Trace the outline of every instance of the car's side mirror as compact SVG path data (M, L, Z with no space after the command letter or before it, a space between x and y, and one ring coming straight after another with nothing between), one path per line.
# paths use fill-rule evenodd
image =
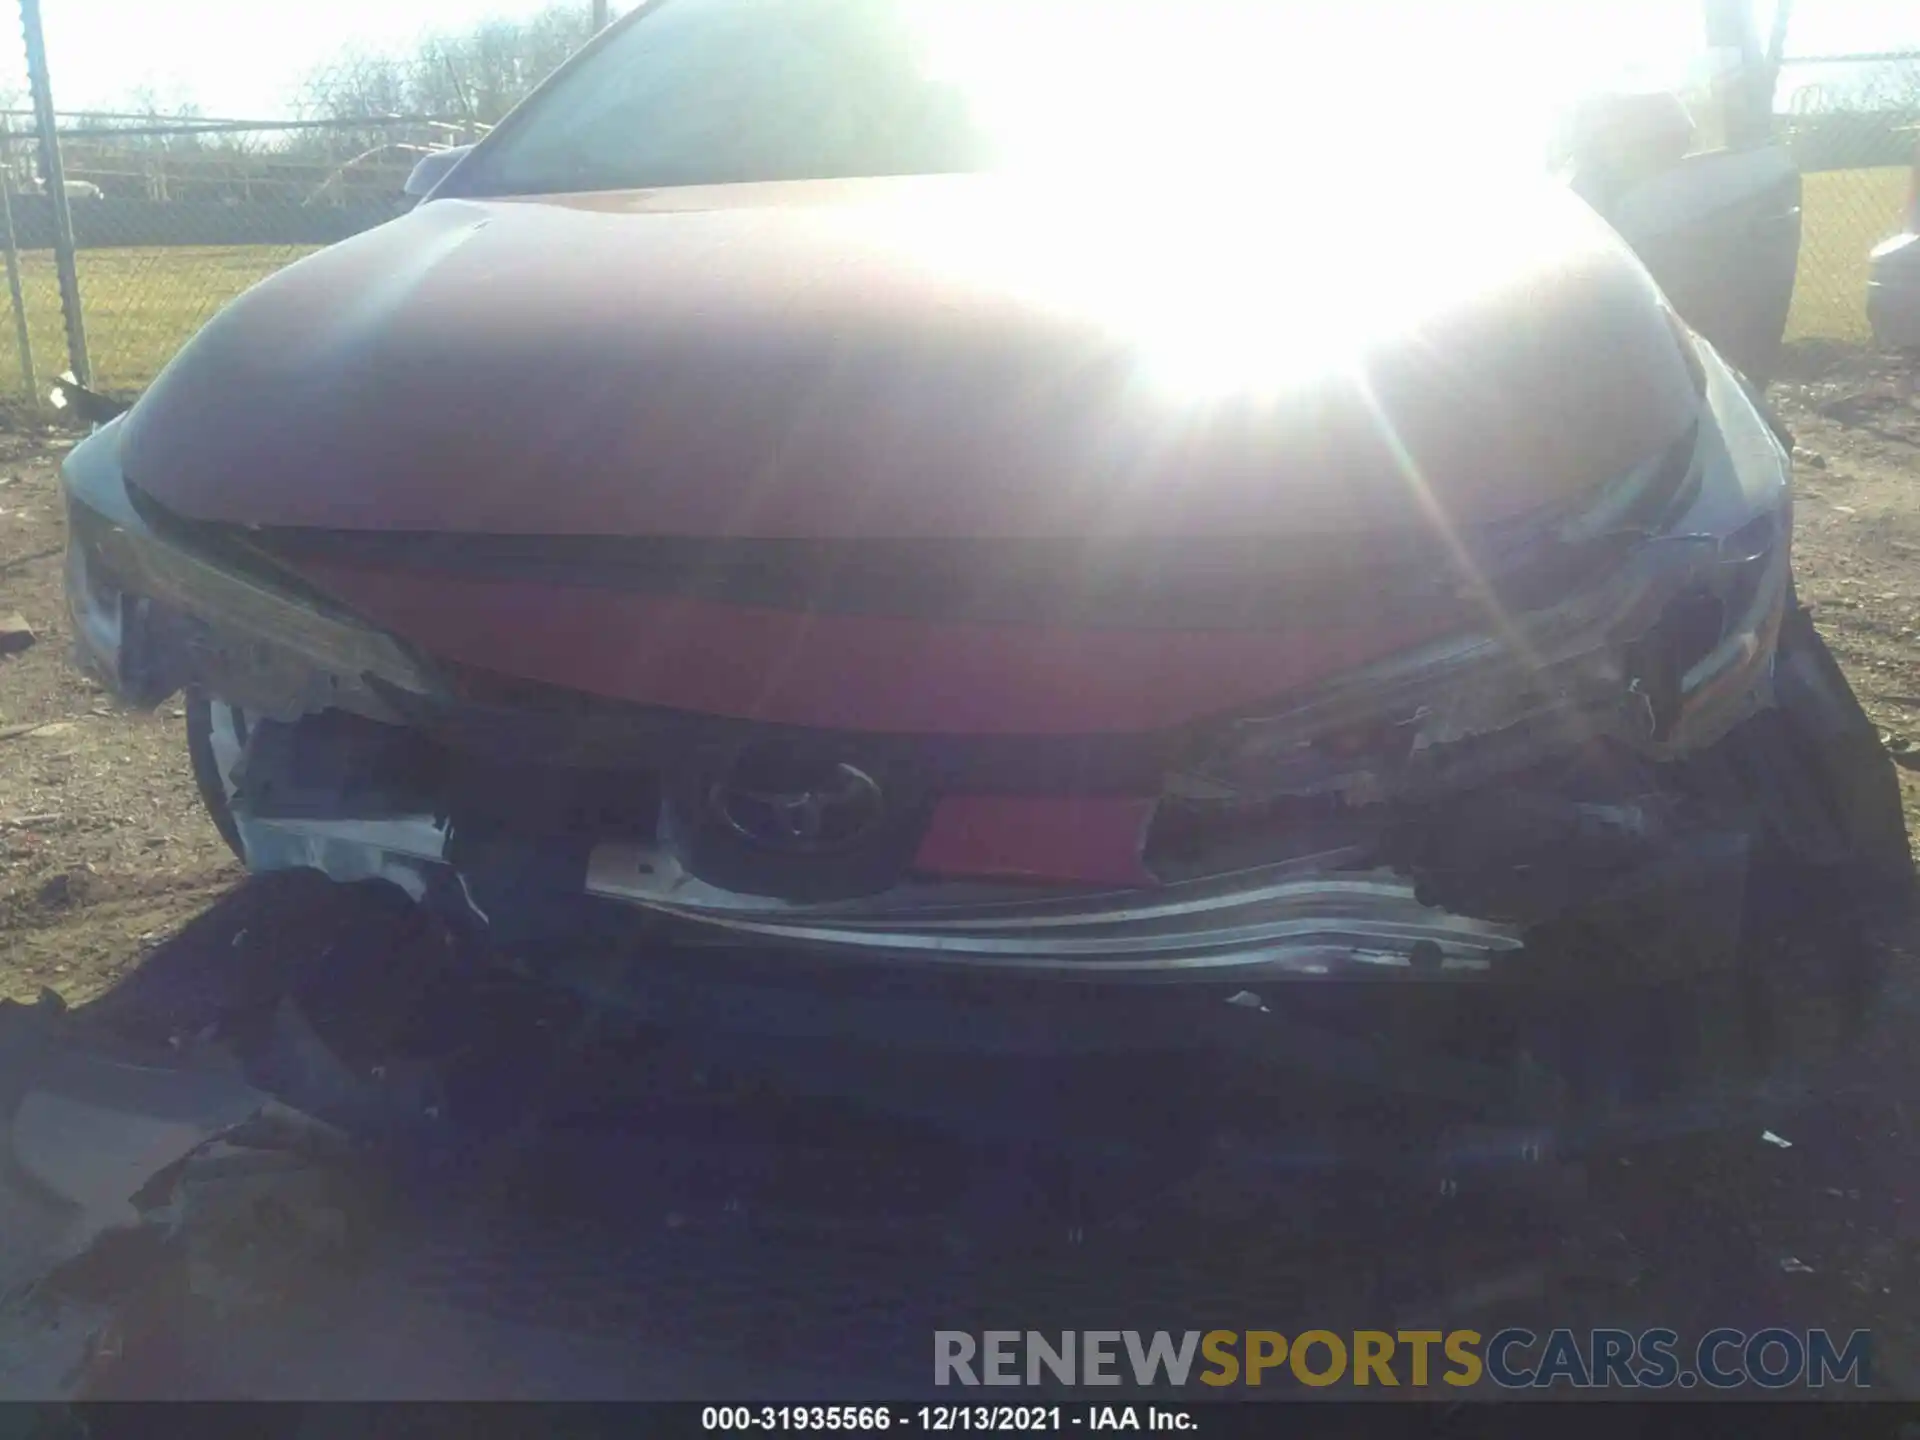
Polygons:
M1637 93L1616 93L1592 97L1582 104L1575 118L1571 138L1574 159L1581 168L1593 168L1618 177L1649 175L1679 162L1691 151L1696 133L1693 120L1680 96L1668 91Z
M470 144L432 152L422 157L404 182L403 191L407 196L422 197L431 192L440 182L474 147Z

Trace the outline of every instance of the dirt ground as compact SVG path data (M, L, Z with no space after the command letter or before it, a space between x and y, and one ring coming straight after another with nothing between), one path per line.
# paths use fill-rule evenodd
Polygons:
M1607 1252L1595 1265L1613 1279L1583 1298L1554 1282L1484 1278L1459 1293L1508 1293L1537 1324L1619 1324L1635 1313L1652 1325L1698 1316L1703 1325L1790 1323L1873 1330L1877 1384L1920 1397L1920 1166L1908 1104L1920 1091L1920 934L1882 937L1891 966L1891 1005L1861 1051L1852 1089L1783 1128L1794 1142L1785 1148L1746 1134L1623 1155L1595 1174L1579 1234ZM240 883L242 876L200 809L185 759L180 710L130 713L68 666L69 627L60 601L62 524L54 473L65 441L0 434L0 626L16 610L37 636L26 651L0 659L0 996L28 1000L50 987L76 1004L116 985L159 945ZM1801 591L1901 766L1909 823L1920 834L1920 400L1917 373L1849 351L1800 349L1773 395L1798 444L1796 551ZM1281 1292L1311 1298L1348 1292L1353 1280L1328 1270L1318 1281L1296 1272ZM1392 1269L1395 1255L1369 1249L1369 1266ZM1242 1251L1229 1258L1236 1275L1250 1262Z
M71 633L61 590L64 521L55 471L69 439L15 432L0 435L0 626L16 613L32 628L35 642L23 652L0 657L0 996L30 1000L45 986L78 1000L93 996L137 963L143 954L242 876L197 802L183 746L181 710L171 703L150 714L130 711L68 663Z

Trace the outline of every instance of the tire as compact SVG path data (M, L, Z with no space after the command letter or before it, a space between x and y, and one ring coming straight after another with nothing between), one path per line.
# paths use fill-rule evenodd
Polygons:
M1883 988L1884 966L1872 936L1912 913L1914 870L1895 767L1832 653L1791 594L1774 655L1774 705L1749 719L1705 754L1688 763L1692 790L1711 805L1748 818L1755 843L1742 909L1737 976L1740 1033L1756 1075L1790 1061L1820 1067L1849 1051L1873 1013Z
M1847 873L1850 891L1888 898L1905 898L1914 886L1914 868L1897 773L1872 720L1867 716L1832 653L1813 626L1809 611L1794 603L1783 620L1775 664L1775 690L1786 746L1818 796L1825 824L1814 826L1821 838L1811 841L1806 832L1780 834L1781 841L1812 859Z
M247 724L243 711L212 701L203 691L188 691L185 704L187 748L192 771L203 806L226 845L244 864L246 855L231 806L230 766L223 769L219 753L228 741L240 746L246 744Z

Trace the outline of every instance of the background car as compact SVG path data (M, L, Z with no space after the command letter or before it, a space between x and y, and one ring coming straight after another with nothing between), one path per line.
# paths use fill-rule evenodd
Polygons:
M1912 183L1901 232L1878 244L1870 258L1867 309L1876 344L1887 349L1920 349L1920 139L1917 139Z
M147 704L187 688L189 748L210 812L248 866L389 881L518 963L676 1022L886 1051L1230 1052L1426 1096L1460 1063L1520 1109L1539 1100L1520 1057L1673 1067L1680 1044L1643 1045L1595 1020L1737 1013L1747 951L1784 896L1903 889L1911 867L1891 764L1793 593L1791 460L1757 395L1778 353L1797 253L1799 175L1769 131L1758 46L1737 6L1703 6L1675 89L1618 90L1571 127L1574 194L1498 148L1512 127L1448 76L1462 144L1390 190L1355 183L1357 148L1297 147L1280 188L1271 137L1307 133L1314 99L1269 83L1290 12L1195 0L1127 10L1060 0L1037 35L1030 7L881 0L669 0L614 26L439 178L408 215L290 266L222 311L132 407L68 458L70 605L89 663Z

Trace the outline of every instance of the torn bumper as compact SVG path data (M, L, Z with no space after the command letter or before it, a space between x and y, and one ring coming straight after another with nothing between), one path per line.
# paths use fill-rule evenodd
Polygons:
M1577 930L1590 943L1624 945L1644 974L1710 971L1726 963L1737 934L1753 829L1741 814L1694 803L1672 775L1770 705L1773 650L1790 590L1791 509L1786 454L1737 380L1708 352L1705 407L1684 480L1657 526L1634 534L1609 573L1540 609L1488 612L1486 628L1342 676L1286 705L1167 737L1154 792L1129 798L1145 825L1127 843L1138 884L940 873L927 840L897 878L847 895L801 896L715 879L672 809L634 785L618 818L554 819L551 791L605 774L631 733L545 717L557 768L512 778L464 764L431 718L462 712L467 700L431 659L279 575L209 551L144 512L116 468L116 427L108 426L69 458L69 592L83 658L127 695L151 703L184 684L212 694L236 827L252 869L317 868L340 879L389 878L417 897L450 893L469 917L502 934L526 935L575 901L644 911L673 935L711 946L809 953L842 962L1078 980L1241 985L1263 977L1464 980L1536 973L1537 937ZM1596 531L1618 520L1604 504L1565 526ZM1479 873L1463 884L1460 855Z

